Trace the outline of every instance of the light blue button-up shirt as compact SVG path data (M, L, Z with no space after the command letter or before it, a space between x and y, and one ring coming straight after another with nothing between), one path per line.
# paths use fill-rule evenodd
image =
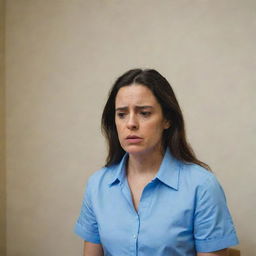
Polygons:
M238 241L231 217L227 207L224 192L213 174L196 164L186 164L174 158L167 148L160 167L154 179L145 186L139 203L138 212L135 210L126 176L126 169L127 153L119 164L104 168L96 172L89 178L86 188L80 214L75 225L75 233L87 241L94 243L101 243L104 250L104 255L110 256L194 256L198 252L210 252L236 245Z

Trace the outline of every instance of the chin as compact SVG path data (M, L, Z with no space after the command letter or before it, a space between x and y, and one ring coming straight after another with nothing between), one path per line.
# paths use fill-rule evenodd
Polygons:
M150 146L146 147L141 145L126 145L126 146L122 148L129 154L134 155L150 154L154 152L156 153L161 152L162 152L160 147L153 145L155 146L148 147Z
M147 154L152 151L150 150L152 149L148 148L135 146L128 146L130 147L126 147L125 150L128 154L136 156L134 155L142 155Z
M130 145L122 148L128 153L131 154L140 154L146 152L147 150L143 147L136 145Z

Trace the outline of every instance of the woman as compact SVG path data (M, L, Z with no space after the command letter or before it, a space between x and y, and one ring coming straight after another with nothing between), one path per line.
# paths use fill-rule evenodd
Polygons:
M84 256L126 256L130 255L149 256L211 256L227 255L227 248L238 243L236 234L229 211L227 207L223 190L207 165L197 159L186 140L184 124L182 113L172 88L166 79L156 71L151 69L144 70L134 69L127 72L118 78L112 88L102 116L102 127L108 143L109 151L105 167L93 174L88 180L80 215L75 226L75 232L84 239Z

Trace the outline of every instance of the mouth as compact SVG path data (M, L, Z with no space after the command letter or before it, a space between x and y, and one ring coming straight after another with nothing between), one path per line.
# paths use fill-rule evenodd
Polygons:
M127 141L132 144L136 144L141 142L143 139L141 137L133 135L128 136L126 137L126 141Z
M141 137L133 135L130 135L125 138L127 139L141 139Z

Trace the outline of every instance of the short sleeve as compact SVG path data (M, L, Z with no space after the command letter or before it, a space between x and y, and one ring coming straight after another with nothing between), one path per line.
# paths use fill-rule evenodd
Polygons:
M214 175L211 175L204 184L199 187L197 193L196 206L194 218L194 234L195 244L197 252L211 252L219 250L233 246L239 243L233 223L232 218L228 209L224 192L221 186Z
M80 215L77 220L75 225L74 232L86 241L99 244L100 242L101 244L98 230L98 226L91 202L91 194L90 179L87 184L82 203L81 212L80 210Z

